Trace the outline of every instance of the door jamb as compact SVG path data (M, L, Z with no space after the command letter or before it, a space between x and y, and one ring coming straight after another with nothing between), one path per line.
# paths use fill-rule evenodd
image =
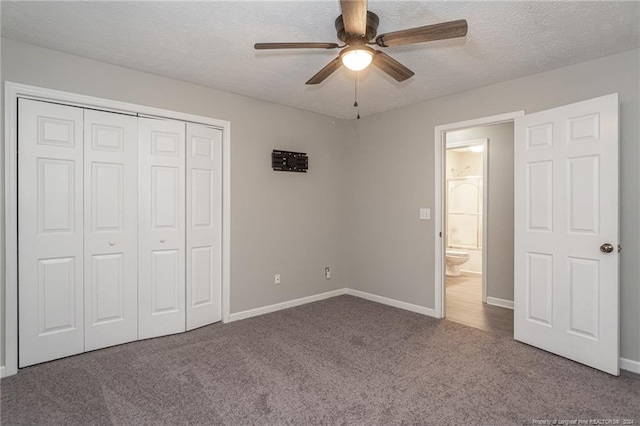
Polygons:
M17 251L18 247L17 208L17 120L18 98L25 98L105 111L137 116L143 115L203 124L223 130L223 152L222 165L223 169L222 226L222 322L229 322L230 310L230 276L231 192L230 122L201 116L90 96L16 83L7 81L5 85L4 137L5 143L5 168L4 172L5 182L5 243L4 252L6 256L5 283L5 296L3 310L5 314L5 332L4 365L0 367L0 377L6 377L17 373L18 367L18 264Z
M525 110L521 110L502 114L447 124L435 126L434 131L434 146L435 150L434 161L434 169L435 173L434 182L435 205L434 210L435 232L435 258L434 273L435 301L435 318L445 318L445 282L444 278L445 264L445 243L444 214L443 210L445 205L443 186L445 180L444 171L444 164L446 149L445 133L452 131L484 126L499 124L512 121L525 114Z

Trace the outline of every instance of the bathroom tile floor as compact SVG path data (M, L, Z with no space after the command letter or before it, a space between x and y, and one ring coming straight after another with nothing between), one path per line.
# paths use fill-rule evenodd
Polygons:
M465 274L464 272L458 277L446 277L446 310L445 314L447 319L455 322L501 335L513 336L513 310L490 305L482 303L482 277L479 275Z

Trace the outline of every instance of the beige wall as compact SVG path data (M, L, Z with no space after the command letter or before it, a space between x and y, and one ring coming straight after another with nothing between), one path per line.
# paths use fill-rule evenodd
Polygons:
M2 76L4 80L227 120L231 122L232 193L231 206L231 309L233 313L346 287L345 242L345 199L343 150L345 129L350 123L318 114L278 105L115 66L4 39L2 43ZM310 160L309 174L274 172L271 168L271 149L281 149L308 152ZM332 280L324 279L324 266L332 267ZM274 285L274 273L281 273L282 282L278 287Z
M0 148L0 178L0 366L4 366L5 340L5 260L5 237L4 214L5 210L4 167L4 150ZM4 141L4 98L0 99L0 137ZM0 38L0 82L3 82L2 76L1 63L3 39ZM4 94L4 88L2 87L0 92ZM0 19L1 17L1 8L0 6ZM1 145L4 148L4 143Z
M430 101L361 119L346 142L346 156L351 166L346 180L349 184L348 269L348 284L352 288L430 308L434 308L434 222L418 220L419 207L434 207L434 126L521 110L534 112L616 92L620 93L621 147L621 240L623 248L621 256L621 353L624 358L640 361L640 215L640 166L639 73L640 53L638 49L615 55Z
M231 121L232 168L231 313L347 287L427 307L433 307L434 222L418 220L419 207L433 207L433 126L523 109L532 112L619 91L621 97L621 124L622 276L622 357L640 361L640 289L640 206L639 172L640 148L638 50L490 86L350 122L102 63L2 39L2 81L11 81L212 117ZM303 175L272 172L269 153L275 148L305 151L310 154L310 173ZM332 267L332 280L326 281L323 275L324 266ZM282 285L273 286L274 273L282 273Z
M496 125L479 127L447 133L447 142L454 142L481 139L488 139L488 179L485 188L488 192L487 245L487 296L506 300L513 301L513 246L514 242L513 235L514 217L513 213L514 199L514 188L513 184L514 170L513 166L514 144L514 126L512 122Z

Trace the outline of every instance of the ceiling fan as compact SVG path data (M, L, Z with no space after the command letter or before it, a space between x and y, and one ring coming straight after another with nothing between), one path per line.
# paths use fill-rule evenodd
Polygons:
M291 43L255 43L254 48L258 50L267 49L303 49L307 48L326 49L342 49L338 57L333 60L305 83L308 84L319 84L344 64L348 68L355 71L360 71L372 64L399 82L403 81L413 76L414 72L382 51L373 49L368 45L376 45L380 47L390 47L466 36L468 27L466 20L458 20L377 35L379 19L376 14L367 10L367 0L340 0L342 14L335 21L337 36L344 44L295 42Z

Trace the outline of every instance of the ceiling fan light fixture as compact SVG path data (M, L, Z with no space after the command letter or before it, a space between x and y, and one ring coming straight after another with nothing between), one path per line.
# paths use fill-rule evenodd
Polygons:
M354 46L345 49L342 51L340 56L343 64L349 69L355 71L360 71L368 67L372 62L375 51L367 46Z

